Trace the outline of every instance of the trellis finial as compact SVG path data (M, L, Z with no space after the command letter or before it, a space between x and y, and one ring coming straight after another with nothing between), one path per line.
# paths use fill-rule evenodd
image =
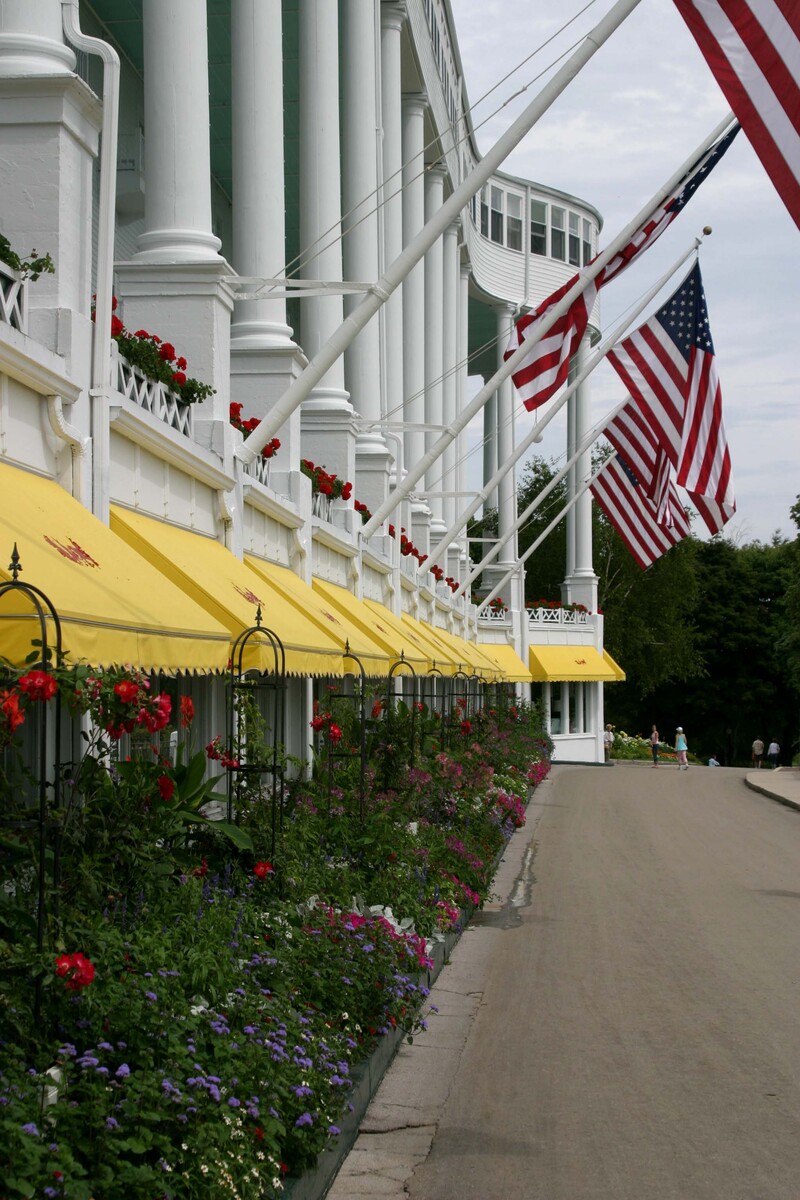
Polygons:
M15 541L11 557L11 561L8 568L11 572L13 580L16 582L22 570L20 559L16 542Z

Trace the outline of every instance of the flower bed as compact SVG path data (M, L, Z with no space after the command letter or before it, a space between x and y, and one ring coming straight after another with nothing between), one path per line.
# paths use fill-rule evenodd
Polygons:
M0 1163L4 1195L77 1198L276 1196L337 1140L360 1064L379 1046L417 1031L432 949L458 925L463 906L482 902L502 846L524 820L523 797L549 768L548 749L536 716L524 709L470 714L470 732L445 731L442 716L426 710L415 714L422 748L410 769L403 761L411 729L409 710L372 704L363 817L356 802L352 704L333 698L318 730L319 758L312 779L290 785L282 831L271 855L270 799L254 784L244 796L235 826L204 820L201 809L216 781L202 778L206 761L236 770L242 750L213 739L205 755L190 751L193 706L174 683L155 696L140 676L35 670L9 676L2 690L6 812L24 801L25 782L12 765L16 739L57 690L67 708L88 713L99 732L80 762L66 767L61 822L60 911L42 955L34 949L36 838L21 828L4 841L5 888L0 905L0 961L6 1002L0 1008ZM174 713L184 740L175 758L165 752ZM114 763L115 744L133 752Z

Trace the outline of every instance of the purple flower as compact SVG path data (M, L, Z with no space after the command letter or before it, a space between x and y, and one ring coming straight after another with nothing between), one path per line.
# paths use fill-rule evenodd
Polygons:
M304 1112L295 1122L295 1127L309 1126L313 1125L313 1116L308 1112Z
M40 1136L38 1128L34 1122L30 1122L21 1126L22 1132L23 1132L31 1136L38 1137Z
M107 1129L112 1130L118 1128L118 1121L112 1116L106 1117L105 1124Z
M127 1063L122 1063L117 1069L115 1073L117 1078L127 1078L130 1074L130 1068Z
M228 1106L232 1108L237 1108L241 1106L241 1102L237 1098L233 1096L228 1099Z
M151 991L147 991L145 994L146 999L151 1002L155 1002L157 999L157 994Z
M331 1125L328 1129L329 1135L334 1136L340 1136L341 1130L337 1126Z

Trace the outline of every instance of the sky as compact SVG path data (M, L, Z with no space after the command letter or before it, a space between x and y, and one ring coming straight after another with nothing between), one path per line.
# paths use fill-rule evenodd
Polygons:
M601 319L607 333L707 225L714 230L701 247L700 258L722 392L738 510L724 533L738 544L797 534L788 511L800 493L800 355L798 351L800 296L800 234L742 131L686 209L648 252L602 292ZM643 0L509 156L502 170L564 190L594 205L604 218L599 248L606 247L724 117L730 109L672 0ZM537 0L522 6L503 0L452 0L460 52L475 126L592 28L613 7L612 0L594 0L576 22L482 103L478 99L585 6L587 0ZM555 72L551 71L477 130L478 150L484 154ZM598 421L625 396L614 370L603 362L591 376L592 421ZM565 446L565 417L550 424L538 452L558 460ZM689 262L636 322L641 324L669 296L690 266ZM529 429L531 419L518 405L517 440ZM707 537L699 520L694 532ZM480 456L472 455L472 472Z

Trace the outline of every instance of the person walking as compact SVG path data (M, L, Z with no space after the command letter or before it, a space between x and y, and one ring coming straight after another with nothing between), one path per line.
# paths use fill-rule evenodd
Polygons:
M764 741L757 737L752 744L752 759L754 767L757 769L761 768L764 751Z
M659 735L656 724L653 724L650 739L652 757L653 761L652 763L653 767L657 767L658 763L659 739Z
M687 753L688 749L688 742L686 736L682 727L677 727L676 732L675 747L679 770L682 769L688 769Z
M607 724L603 736L604 754L604 758L607 763L610 759L611 751L614 741L613 729L611 724Z
M777 768L779 761L780 747L776 740L772 740L769 745L767 753L770 764L773 769Z

